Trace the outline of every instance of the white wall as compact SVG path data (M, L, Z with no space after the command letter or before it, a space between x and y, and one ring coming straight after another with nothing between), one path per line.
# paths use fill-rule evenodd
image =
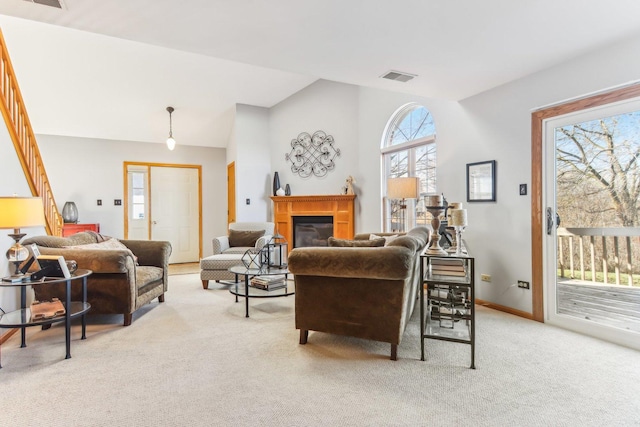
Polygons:
M4 197L16 195L22 197L29 197L32 195L27 182L25 178L12 142L7 129L4 125L4 121L1 121L0 130L0 170L2 174L2 178L0 181L0 197ZM13 230L0 229L0 277L4 277L14 271L14 265L8 263L5 254L15 241L7 235L12 234ZM19 288L7 287L0 287L0 308L7 312L17 309L20 303L19 297L20 293ZM45 227L35 227L20 229L21 233L26 233L27 237L45 234ZM0 336L7 331L5 330L0 330Z
M494 159L498 160L497 173L497 204L473 204L469 213L471 225L465 234L476 254L482 253L476 272L492 274L492 283L478 282L478 296L483 299L531 313L531 292L513 286L518 279L531 281L531 195L519 196L518 183L531 184L531 111L546 104L555 103L640 79L640 59L637 54L640 49L640 38L634 38L575 59L558 66L467 99L459 103L465 111L467 126L474 134L474 139L463 146L465 155L479 159Z
M640 79L640 38L634 38L459 102L443 101L319 80L271 109L270 129L272 152L272 171L279 171L281 183L291 183L292 194L326 194L338 192L348 174L356 178L357 205L356 228L357 232L381 230L381 182L380 147L386 122L398 108L409 102L419 102L432 112L437 129L438 191L444 193L449 201L462 201L468 210L469 226L463 237L476 259L477 298L529 313L533 312L531 291L515 287L517 280L531 281L531 195L519 195L519 184L531 185L531 111L539 107ZM312 178L304 179L292 174L283 156L290 148L289 141L302 131L312 132L321 129L333 135L343 155L336 160L336 169L322 179ZM486 160L497 160L497 202L466 203L466 164ZM481 272L492 275L491 283L479 282Z
M358 86L319 80L270 109L271 170L279 172L281 186L290 185L292 195L330 194L339 194L349 174L356 179L355 189L357 195L360 177L358 153ZM312 176L303 178L291 171L291 162L285 159L285 155L291 152L291 141L297 138L300 133L306 132L311 135L320 129L334 138L336 148L340 150L340 156L335 158L335 168L322 177Z
M66 201L74 201L78 207L80 223L100 223L101 233L118 238L124 237L124 206L114 206L114 199L124 199L124 161L158 163L167 165L174 164L201 165L202 172L203 257L212 254L211 238L226 233L226 178L225 149L177 145L174 151L169 151L164 144L63 137L47 135L38 135L37 139L47 172L60 211ZM97 206L96 199L102 199L102 206Z
M269 136L269 110L265 108L238 104L236 108L235 132L236 170L236 222L250 221L266 221L271 219L267 216L271 205L270 195L271 181L271 166L270 162L271 154L268 140ZM250 205L246 205L246 198L250 201Z
M185 157L178 148L173 155L153 144L141 144L118 141L88 140L76 143L54 137L42 137L42 149L59 206L72 197L79 197L80 220L101 222L114 236L121 229L122 213L108 203L102 211L96 211L95 199L111 200L122 196L122 161L129 160L195 164L205 158L209 166L203 180L205 239L205 256L210 249L207 243L213 235L224 234L226 229L225 192L220 184L226 181L226 161L236 160L244 173L237 175L239 208L248 194L256 211L244 208L241 213L246 220L270 218L271 173L278 170L282 185L289 183L293 194L338 194L349 174L356 178L357 208L356 231L375 231L381 229L380 170L379 150L384 126L395 110L406 103L414 100L432 111L436 125L438 149L438 189L451 201L464 201L469 212L469 226L464 236L477 261L477 296L485 300L531 313L531 291L513 287L517 280L531 280L531 240L530 195L520 197L517 184L531 184L530 114L537 107L640 79L640 37L570 61L564 64L456 103L423 98L326 81L318 81L265 112L261 107L237 106L236 126L229 137L229 150L236 153L207 154L184 147ZM290 142L301 132L312 132L323 130L334 137L341 154L336 160L336 168L322 178L312 177L304 179L292 173L284 155L290 151ZM466 163L484 160L497 160L497 203L466 203ZM3 135L0 160L4 176L16 178L0 181L0 192L6 195L28 193L7 137ZM85 181L70 178L69 170L88 170L94 179ZM492 283L478 282L479 273L492 274ZM268 150L259 141L267 130ZM1 243L5 252L11 242L5 237ZM262 168L264 163L270 163L270 170ZM6 259L1 265L6 272Z

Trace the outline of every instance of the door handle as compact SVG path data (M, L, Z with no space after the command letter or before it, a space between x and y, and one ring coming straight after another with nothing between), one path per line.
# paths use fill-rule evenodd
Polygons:
M550 207L548 207L546 212L547 234L551 236L555 223L555 228L558 228L561 222L560 216L556 213L554 213L553 209Z

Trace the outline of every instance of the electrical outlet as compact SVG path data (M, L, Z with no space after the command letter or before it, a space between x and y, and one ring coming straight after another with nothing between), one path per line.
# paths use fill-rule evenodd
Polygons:
M481 274L481 281L490 282L491 282L491 275L487 274Z
M530 289L530 285L529 282L525 281L518 280L518 287L521 288L526 289Z
M122 204L122 200L120 199L114 199L114 205L117 206L121 206Z
M97 206L102 206L102 201L101 199L97 199Z

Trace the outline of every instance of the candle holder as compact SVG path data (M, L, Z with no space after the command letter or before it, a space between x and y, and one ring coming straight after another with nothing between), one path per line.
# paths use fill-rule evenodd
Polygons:
M462 247L462 241L461 236L466 227L462 225L455 225L454 228L456 232L456 250L455 252L456 256L460 256L467 253L465 252L467 251L463 252Z
M454 227L456 234L456 249L455 254L458 256L463 255L463 249L462 251L463 244L461 236L464 230L467 225L467 209L454 209L450 211L450 226Z
M441 220L440 222L440 217L444 212L444 206L427 206L426 209L432 216L431 222L432 230L431 236L427 250L424 252L430 255L447 255L447 253L440 245L440 235L439 231Z
M451 245L445 251L451 254L455 254L457 250L457 233L454 226L448 226L447 225L446 230L451 237Z

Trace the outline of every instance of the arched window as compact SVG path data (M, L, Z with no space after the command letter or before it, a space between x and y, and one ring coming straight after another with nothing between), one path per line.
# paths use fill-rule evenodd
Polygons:
M383 161L383 175L384 179L383 188L383 222L385 231L405 231L417 225L426 225L431 220L424 207L424 195L436 193L436 130L432 115L426 108L415 103L410 103L399 108L389 120L385 132L381 150ZM418 177L420 199L406 199L403 206L402 200L387 198L387 183L390 178Z

